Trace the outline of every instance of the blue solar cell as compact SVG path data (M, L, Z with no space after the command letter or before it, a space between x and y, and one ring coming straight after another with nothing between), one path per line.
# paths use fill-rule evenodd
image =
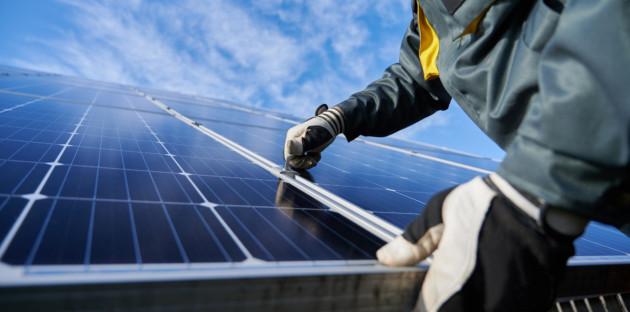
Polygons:
M275 189L275 206L283 208L309 208L313 207L322 209L326 209L327 207L307 196L293 186L282 181L265 181L259 180L257 181L249 181L249 183L255 187L262 188Z
M26 264L29 257L34 256L34 245L38 239L45 221L50 212L53 200L47 199L36 201L26 216L24 221L16 232L15 236L11 241L6 251L2 257L2 261L9 264L18 265L22 265Z
M23 81L0 76L0 90L12 90L29 85ZM9 96L7 96L7 101L8 101L12 98Z
M582 239L577 239L574 243L575 248L576 252L576 255L585 256L624 256L628 254L612 249L608 248L605 244L596 243Z
M26 145L26 142L22 141L8 140L3 140L1 141L0 142L0 159L10 159L16 153Z
M97 168L91 167L75 166L71 166L64 177L62 183L62 188L58 195L64 197L85 198L93 198L95 194ZM66 166L57 166L54 171L65 169ZM53 196L58 194L49 194Z
M284 209L283 212L296 222L306 229L316 229L309 232L320 240L325 242L325 246L329 246L342 259L373 259L377 249L383 245L382 241L363 229L355 226L345 219L339 216L338 214L323 210L307 209Z
M223 242L213 233L226 231L215 223L213 229L206 223L199 210L206 210L209 208L184 205L167 205L167 210L183 247L190 262L219 262L240 261L244 260L245 256L231 240L223 239ZM234 245L226 248L222 245L226 243ZM223 237L228 235L224 233Z
M12 160L16 160L38 162L53 162L61 149L61 146L57 145L48 144L31 142L15 153L11 158Z
M132 186L128 188L130 200L153 201L159 201L159 198L151 177L150 173L145 171L137 171L127 170L125 176L127 185Z
M231 236L225 229L216 216L209 208L196 206L197 210L202 217L208 227L208 231L212 237L221 253L226 259L229 262L237 262L245 260L246 256L238 246Z
M129 151L122 151L123 162L124 164L125 169L138 170L147 170L147 168L143 157L141 153L137 152Z
M426 155L438 158L472 166L483 169L493 171L497 169L501 162L491 159L467 154L455 151L423 144L416 142L406 141L390 137L380 138L375 138L371 137L366 140L378 143L385 144L389 146L415 152Z
M241 197L245 198L248 205L255 206L273 206L275 201L274 190L269 188L264 185L259 185L253 184L258 180L253 180L237 178L223 178L222 180L232 189L237 191Z
M49 165L35 164L29 172L25 175L23 180L22 180L14 191L15 194L30 194L35 192L41 181L45 175L48 171L50 167Z
M254 208L251 213L245 213L243 209L233 209L240 219L251 218L252 215L256 215L256 220L259 216L265 224L273 227L273 231L268 232L264 230L266 234L260 232L255 234L262 240L272 242L272 244L264 244L267 246L275 246L275 242L286 240L303 256L305 260L311 259L316 260L343 259L332 247L319 238L326 238L331 241L326 235L322 225L313 219L301 218L301 213L292 209L277 210L275 209L258 209ZM333 241L337 244L347 243L338 237L336 238L340 241ZM301 224L295 221L295 217L300 218ZM256 228L252 229L250 226L250 231L255 232ZM275 250L273 254L279 254ZM277 247L284 249L284 246ZM369 258L368 254L364 256ZM236 213L237 211L242 213Z
M58 128L63 128L63 126L59 124L55 123L54 123L50 120L34 120L33 122L29 124L29 128L41 130L46 130L44 129L53 130L63 130Z
M229 164L229 169L234 173L235 177L247 178L256 179L264 179L268 178L268 172L267 172L259 166L253 163L247 162L224 162Z
M216 159L201 159L200 161L204 166L210 170L209 174L217 176L228 177L233 177L237 176L231 168L236 167L229 162L214 160ZM201 166L198 166L193 168L196 169Z
M410 198L423 203L428 203L428 202L433 195L435 195L435 193L420 192L404 191L396 191L399 193ZM412 209L411 211L416 213L420 211L421 210L416 209ZM421 188L419 189L423 189L425 188ZM415 207L418 208L420 207Z
M54 122L50 122L45 128L41 129L43 131L52 131L57 133L60 134L60 132L69 131L71 131L74 125L66 123L69 121L65 121L62 119L58 119Z
M216 171L205 163L202 158L192 157L178 157L178 162L182 167L183 170L189 173L192 173L200 175L216 175Z
M246 205L248 204L246 200L227 184L226 184L222 178L213 176L201 176L197 177L191 177L193 181L199 188L206 198L212 202L230 205Z
M183 114L189 116L193 116L201 122L208 121L236 124L247 127L267 128L278 129L283 129L286 123L282 121L266 117L258 111L254 110L238 110L225 106L209 103L201 103L197 101L174 100L157 97L161 102Z
M128 199L128 196L125 183L120 183L125 180L124 171L122 170L114 169L100 168L98 171L98 185L97 189L96 198L103 199L122 199L120 200Z
M0 196L0 241L4 240L5 237L20 214L23 210L26 200L19 198L11 198L7 196Z
M398 176L394 174L381 173L377 174L355 174L357 173L348 175L353 176L357 179L368 181L374 184L374 187L395 189L400 192L409 191L415 192L425 190L427 185L426 184L416 180L402 176Z
M125 135L125 132L119 132L120 138L120 143L122 150L132 152L140 152L138 145L134 139L130 139L129 137L131 137L129 135Z
M621 233L613 227L605 225L595 222L591 222L585 231L585 232L575 243L577 254L582 255L630 255L630 245L628 237Z
M259 214L253 208L234 208L230 209L223 207L217 207L216 209L234 232L252 254L256 258L268 261L275 261L286 260L290 261L307 260L308 256L304 252L297 244L297 242L292 241L278 231L278 229L271 225Z
M142 263L177 263L184 262L184 255L178 241L175 238L172 226L165 212L164 206L160 204L133 203L132 208L135 228L141 255Z
M59 162L70 164L82 166L88 166L95 167L98 165L99 157L99 152L98 148L80 146L77 148L73 147L67 148Z
M120 150L121 146L119 141L117 137L106 136L102 136L104 137L101 137L101 143L100 147L105 150ZM116 133L108 133L108 135L116 135Z
M62 86L50 84L40 84L35 86L31 85L25 86L19 90L20 93L36 95L43 96L52 96L57 95L71 88Z
M170 166L167 163L168 159L162 155L143 151L142 155L149 170L150 171L171 172Z
M415 212L419 213L422 209L425 203L416 200L403 195L393 190L379 189L367 189L348 186L332 186L328 188L333 190L335 194L339 195L348 200L367 210L377 212Z
M69 169L69 166L55 166L49 177L45 182L46 182L41 190L41 194L52 196L56 196L59 192L61 188ZM39 182L44 182L43 180Z
M95 205L93 227L91 238L90 258L89 262L93 264L116 264L139 263L139 259L137 259L135 244L136 240L133 235L131 220L130 218L131 210L130 204L125 202L99 202L97 201Z
M100 147L101 140L101 136L99 135L87 134L81 134L79 135L75 135L71 141L70 144L75 145L80 147L78 148L84 149L88 151L92 151Z
M70 134L66 132L60 132L48 130L43 130L32 141L39 142L55 144L63 144L69 140Z
M0 163L0 177L2 177L0 180L0 193L7 194L12 194L14 191L31 172L35 164L26 162L7 161Z
M375 183L379 180L362 179L358 176L356 176L352 173L347 171L338 171L337 168L332 166L327 163L323 163L308 171L312 176L314 181L320 185L329 185L331 189L335 186L351 186L371 189L384 188L379 186ZM358 170L354 170L356 173Z
M98 92L97 90L81 88L71 88L67 89L60 93L51 95L52 97L59 98L86 103L90 103L94 99ZM23 88L20 92L26 92Z
M280 209L237 207L229 209L225 207L217 207L217 211L221 215L256 258L270 261L297 260L373 259L375 250L383 243L366 232L354 232L353 227L346 223L340 222L335 213L322 210ZM356 246L353 239L363 246Z
M374 214L380 218L384 220L401 229L404 229L406 226L408 224L417 217L419 213L417 212L404 213L402 212L375 212Z
M44 232L40 233L41 237L35 242L36 250L32 264L36 265L43 264L82 264L86 262L86 249L88 241L88 233L92 211L93 203L89 201L63 200L53 201L53 203L50 208L50 216L44 223L42 229Z
M8 122L8 118L2 118L4 119L0 119L1 122L0 127L0 138L7 138L11 136L17 132L20 128L12 126L8 126L9 120Z
M136 139L138 140L137 143L138 146L140 151L144 153L151 153L156 154L165 153L165 151L158 145L151 141L141 140L140 141L137 137Z
M32 141L40 132L40 130L27 128L23 128L23 129L17 131L12 135L7 138L9 139L21 141Z
M190 183L190 181L185 175L179 174L174 174L174 176L177 181L178 185L182 190L182 194L186 195L187 202L195 203L199 203L204 202L203 198L202 198L197 190L196 190L194 185ZM175 187L175 185L172 186Z
M117 150L107 149L104 148L99 151L100 153L98 157L99 161L99 166L105 168L109 168L124 169L124 165L121 151L116 149Z
M7 138L10 135L18 131L23 128L24 128L24 120L19 118L16 118L16 114L11 111L7 111L9 112L3 112L1 116L2 124L3 127L8 127L12 129L6 129L2 131L6 131L7 135L3 136L3 138Z
M160 200L166 202L181 202L186 203L193 202L200 202L202 201L198 194L194 193L189 194L183 190L180 181L177 180L175 175L171 173L167 173L153 172L151 175L160 195ZM182 181L186 183L188 181Z

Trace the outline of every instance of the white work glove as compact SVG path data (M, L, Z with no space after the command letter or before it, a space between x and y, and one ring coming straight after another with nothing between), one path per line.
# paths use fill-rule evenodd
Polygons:
M314 167L321 158L320 153L334 141L336 136L344 131L344 117L341 109L334 107L330 109L324 104L317 109L316 116L307 120L300 124L295 126L288 130L285 142L283 153L285 159L290 152L288 163L292 168L305 170Z
M424 280L416 309L424 311L436 311L440 309L451 311L546 311L554 301L557 286L563 274L566 262L574 253L573 240L582 233L588 221L567 211L531 201L497 174L492 174L484 179L478 177L453 189L439 193L431 199L420 216L410 223L403 234L377 251L377 257L380 262L392 266L406 266L415 264L433 254L433 260Z
M394 240L377 250L377 258L382 263L391 266L409 266L414 265L428 257L437 247L441 238L444 227L443 224L438 224L427 231L427 235L425 235L419 240L415 244L410 242L402 236L397 236Z

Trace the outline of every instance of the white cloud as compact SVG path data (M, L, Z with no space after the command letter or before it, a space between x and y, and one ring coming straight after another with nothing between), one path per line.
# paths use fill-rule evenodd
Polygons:
M380 77L385 68L398 60L398 51L403 34L412 16L409 0L382 1L324 0L315 1L293 0L240 1L218 0L188 0L159 2L144 0L103 0L99 1L59 0L64 16L50 16L50 22L61 21L44 37L36 34L24 37L24 42L10 45L28 47L18 53L3 53L2 61L8 60L9 65L94 79L205 96L269 108L304 117L312 115L315 107L322 103L336 104ZM426 134L451 131L451 126L460 122L448 113L436 115L397 134L406 138L419 138Z
M92 1L62 0L62 4L67 6L72 27L58 30L58 36L34 39L45 48L13 61L14 65L102 80L176 91L232 100L238 102L288 110L298 115L308 111L309 116L313 106L323 102L334 104L361 89L380 74L395 58L383 63L381 51L393 41L397 50L403 29L389 36L386 42L375 42L373 26L393 24L378 19L394 18L401 9L399 3L384 4L375 0L362 2L325 0L319 1L288 1L284 0L240 2L224 0L211 1L193 0L160 3L140 0L130 1ZM406 15L402 20L402 26L409 20Z
M375 10L380 17L380 19L384 26L390 25L391 21L398 20L402 20L408 22L412 16L411 1L407 0L391 0L389 1L376 1L374 4Z

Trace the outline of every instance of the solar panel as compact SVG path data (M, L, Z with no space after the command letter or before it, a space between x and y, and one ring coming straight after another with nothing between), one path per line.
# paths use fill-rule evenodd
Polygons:
M282 150L286 130L301 120L294 116L218 100L9 68L0 66L0 216L0 285L31 285L60 283L165 280L184 277L210 279L261 276L298 276L344 272L394 273L402 271L377 265L374 252L415 217L433 194L494 170L498 161L424 144L390 138L361 138L348 145L342 137L325 151L321 164L293 179L279 173L283 165ZM576 242L577 255L570 260L573 265L630 263L630 239L612 227L593 222ZM401 272L423 272L425 265Z
M500 165L498 161L419 143L392 138L362 138L351 144L345 144L345 139L340 138L322 154L323 159L318 166L309 171L310 178L317 185L345 199L400 229L416 217L430 197L440 191L468 181L475 176L495 170ZM219 133L253 151L277 163L282 163L281 152L286 131L300 119L293 118L293 123L267 118L255 111L244 113L239 111L242 124L225 124L213 127ZM592 222L583 236L576 241L576 256L571 259L573 263L596 261L624 262L630 259L630 239L613 227ZM205 120L206 124L219 124L223 121L214 121L207 117L217 115L226 117L237 112L235 108L218 104L211 100L185 98L181 100L163 99L164 103L196 120ZM268 120L264 129L256 128L255 124L265 124L264 119Z
M1 205L2 262L24 266L24 273L48 271L45 266L81 265L82 270L91 271L97 264L171 264L257 262L374 259L374 253L383 241L290 186L282 185L284 197L292 197L291 205L277 206L278 178L216 141L173 117L128 88L105 86L95 83L89 89L65 87L56 82L44 90L25 87L20 95L5 93L13 102L2 102L15 109L2 113L2 164Z

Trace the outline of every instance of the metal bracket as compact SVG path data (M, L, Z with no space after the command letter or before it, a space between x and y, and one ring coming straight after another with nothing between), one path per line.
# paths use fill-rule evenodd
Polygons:
M290 168L289 163L289 157L292 154L288 153L285 158L285 164L284 168L280 171L280 174L284 174L290 177L295 179L295 177L298 173L298 172Z

